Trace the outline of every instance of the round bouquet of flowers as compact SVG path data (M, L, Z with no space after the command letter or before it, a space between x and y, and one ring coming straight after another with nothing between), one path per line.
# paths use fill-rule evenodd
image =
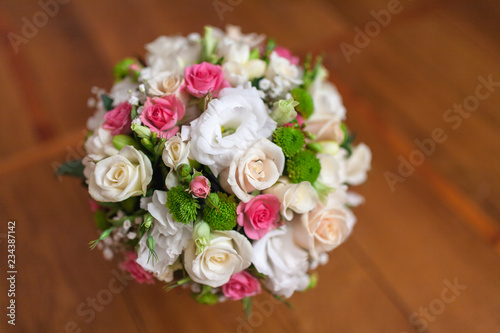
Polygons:
M353 137L344 125L345 109L336 88L327 81L327 72L318 56L314 61L308 56L303 67L290 51L257 34L242 34L239 28L230 25L225 32L208 26L203 35L194 33L186 37L160 37L148 45L145 60L126 58L115 66L114 73L116 82L109 93L95 88L96 97L88 102L97 110L87 123L89 130L85 143L86 156L81 160L80 168L63 166L59 173L81 174L88 189L100 236L89 244L102 250L106 259L119 258L121 267L140 283L165 282L168 289L181 285L190 286L195 300L206 305L228 300L247 300L265 290L280 299L315 286L317 278L312 270L328 261L328 253L345 241L353 229L355 218L349 207L360 203L362 197L348 191L348 185L356 185L365 181L371 158L370 150L365 144L353 145Z

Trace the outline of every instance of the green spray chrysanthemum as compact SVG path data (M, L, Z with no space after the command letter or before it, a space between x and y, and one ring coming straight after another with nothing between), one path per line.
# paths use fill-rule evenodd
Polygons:
M287 160L286 166L287 168L289 178L292 183L299 183L304 181L308 181L312 184L316 181L320 173L321 169L321 165L319 160L312 151L306 150L298 153L291 158Z
M185 224L196 220L197 215L197 211L200 207L198 200L191 195L182 184L173 188L167 192L167 199L166 206L176 221Z
M302 131L295 127L280 127L274 131L273 136L273 142L281 148L282 148L284 155L289 158L301 151L305 143L305 137Z
M227 194L220 192L210 194L210 195L206 202L207 204L204 209L203 214L203 220L209 224L212 230L231 230L236 226L237 220L237 205L233 196L228 196Z

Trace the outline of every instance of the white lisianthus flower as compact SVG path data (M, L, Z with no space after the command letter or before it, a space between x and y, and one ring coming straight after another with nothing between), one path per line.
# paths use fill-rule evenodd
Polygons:
M148 185L151 181L153 172L151 162L147 156L142 152L137 150L131 146L124 146L117 155L111 156L97 162L93 171L89 178L89 193L94 200L102 202L119 202L133 196L144 195Z
M94 161L98 161L107 157L112 156L118 154L118 149L116 149L112 142L113 138L111 131L103 128L99 126L87 139L84 145L88 157Z
M194 240L190 241L184 253L184 265L187 272L193 281L202 284L208 285L215 288L227 283L232 275L241 271L249 267L251 263L253 252L252 246L246 237L235 231L231 230L229 231L216 231L211 234L211 239L209 244L205 246L202 252L196 255L196 245Z
M164 71L157 74L152 78L148 82L149 86L148 93L154 96L162 96L174 94L178 93L180 88L184 82L184 78L179 74Z
M194 120L189 127L185 126L182 129L182 137L185 141L189 136L191 140L191 152L194 158L202 164L207 165L216 176L233 161L236 156L242 153L256 142L262 138L267 138L271 136L276 127L276 123L270 118L268 108L261 99L256 89L252 87L240 88L222 88L218 98L210 101L207 108L198 119Z
M321 166L321 170L317 181L322 184L335 189L344 183L346 179L346 151L342 149L338 151L335 155L327 154L318 154L317 156L320 162Z
M141 208L145 209L153 216L154 220L153 225L150 230L151 237L155 240L155 245L154 249L158 259L153 258L150 253L147 243L148 235L146 232L139 242L138 257L136 262L146 270L153 273L159 280L167 282L171 281L173 277L174 265L182 252L186 247L192 236L193 225L190 223L186 225L176 222L171 215L165 205L167 200L167 192L163 191L155 191L151 197L141 199Z
M353 148L351 156L347 159L346 164L346 182L352 185L358 185L364 182L367 177L367 173L370 169L371 165L371 158L372 156L371 151L368 146L363 143L361 143Z
M275 185L263 192L266 194L274 194L281 201L281 213L287 220L291 220L293 217L293 212L300 214L306 213L314 209L319 204L319 198L316 191L310 182L306 181L296 184L290 183L287 177L281 177Z
M151 68L151 74L153 77L160 72L167 71L179 74L183 74L184 67L196 62L199 57L201 48L200 43L190 40L187 38L179 36L170 37L164 36L160 36L154 41L146 45L147 54L146 55L146 62Z
M228 24L226 27L226 36L231 39L235 41L242 42L246 44L251 48L255 47L261 43L265 40L266 36L262 34L253 33L249 34L243 34L241 31L241 27L233 25Z
M128 102L131 97L137 97L138 94L137 89L139 85L138 83L134 82L128 77L123 80L114 84L109 94L109 95L113 100L112 106L115 107L119 104L123 102Z
M242 42L237 42L227 37L219 41L217 52L220 57L224 57L224 62L222 66L224 77L233 87L238 86L248 81L264 75L266 68L266 62L260 59L249 59L250 55L250 47L246 44Z
M288 298L296 291L302 291L306 289L310 283L310 279L307 272L309 266L308 261L308 253L294 244L292 229L285 225L269 232L261 239L253 243L254 251L252 261L258 272L267 276L266 287L273 293Z
M306 121L306 131L316 134L316 140L325 141L331 140L340 143L344 140L344 134L341 128L341 123L345 118L346 111L342 101L342 99L336 88L333 84L318 79L310 86L310 92L313 99L314 107L314 112L310 118Z
M287 58L281 57L275 52L272 52L270 56L270 61L266 70L265 77L271 81L278 82L287 88L291 88L300 85L302 82L302 73L301 69L297 66L292 64ZM281 79L278 81L275 79L279 77Z
M258 141L241 156L231 162L230 166L222 171L219 178L221 185L227 192L235 194L242 202L247 202L253 198L249 193L255 190L264 190L274 185L281 175L283 171L285 161L285 157L281 148L265 138Z

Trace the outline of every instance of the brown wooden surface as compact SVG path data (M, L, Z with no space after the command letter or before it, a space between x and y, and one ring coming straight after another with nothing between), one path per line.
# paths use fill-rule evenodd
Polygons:
M330 1L326 0L294 1L221 1L235 4L221 21L211 1L89 1L75 0L60 6L59 12L15 53L6 37L9 32L21 34L24 16L29 20L41 9L37 1L1 1L0 6L0 98L2 105L0 127L0 218L2 288L0 292L1 332L170 332L500 332L500 149L499 128L500 86L455 130L442 119L445 111L474 93L480 75L500 81L500 3L496 0L461 1L401 0L403 10L348 62L339 47L341 41L354 45L355 27L363 28L373 18L369 12L385 9L390 1L382 0ZM54 178L53 164L78 156L86 120L92 112L85 107L92 86L110 87L112 64L127 55L144 55L143 45L161 34L200 32L206 23L222 27L228 23L240 24L245 32L264 32L303 57L309 51L327 54L326 64L345 99L349 124L372 149L374 158L368 182L357 189L368 201L355 210L359 221L350 240L331 254L329 265L319 268L320 283L313 291L291 297L294 309L279 304L263 310L244 328L240 303L229 302L211 307L199 305L191 300L186 290L179 289L167 294L158 286L143 286L130 283L88 323L77 311L79 305L108 288L117 264L104 261L99 251L89 251L87 241L97 238L85 192L77 180ZM384 178L385 171L397 172L399 155L407 158L416 147L413 140L428 138L436 127L444 129L448 137L404 183L398 183L393 193ZM9 218L17 220L17 324L14 328L6 324L6 247L5 234ZM410 321L413 313L439 303L446 281L455 281L468 287L428 323L425 331ZM261 304L269 304L267 295L257 298Z

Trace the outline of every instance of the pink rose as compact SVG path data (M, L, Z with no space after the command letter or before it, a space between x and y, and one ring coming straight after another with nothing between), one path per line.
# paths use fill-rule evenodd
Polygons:
M237 221L239 225L244 227L245 234L251 239L257 240L262 238L266 233L278 227L280 221L280 217L279 213L281 204L278 198L272 194L265 194L255 197L246 203L242 202L238 205L237 212L238 216Z
M179 130L178 126L175 125L185 116L185 106L179 98L174 95L169 95L159 98L153 98L155 99L148 98L144 106L144 108L140 116L141 121L152 131L156 133L163 138L169 139L176 134Z
M293 55L291 51L290 50L286 48L281 46L277 46L273 51L277 53L278 56L285 58L289 60L291 64L296 65L300 64L299 63L299 57Z
M228 282L222 286L222 290L225 297L232 300L241 300L241 299L259 294L261 291L261 287L259 282L257 278L256 278L246 271L242 271L235 274L233 274Z
M217 97L220 90L226 87L230 87L229 83L224 80L221 66L203 62L203 63L194 65L189 67L186 67L184 72L185 82L183 88L190 94L198 98L205 96L210 91L213 97Z
M138 257L137 253L133 252L126 252L126 260L121 264L121 268L126 271L130 273L132 277L139 283L153 284L155 283L154 278L152 274L144 270L136 261Z
M210 185L209 181L206 177L202 176L196 176L190 183L190 193L191 193L196 197L205 199L208 195L210 191Z
M112 110L106 113L104 117L105 121L102 127L111 131L112 135L125 134L129 133L131 130L131 113L132 105L127 102L122 102L116 107Z

